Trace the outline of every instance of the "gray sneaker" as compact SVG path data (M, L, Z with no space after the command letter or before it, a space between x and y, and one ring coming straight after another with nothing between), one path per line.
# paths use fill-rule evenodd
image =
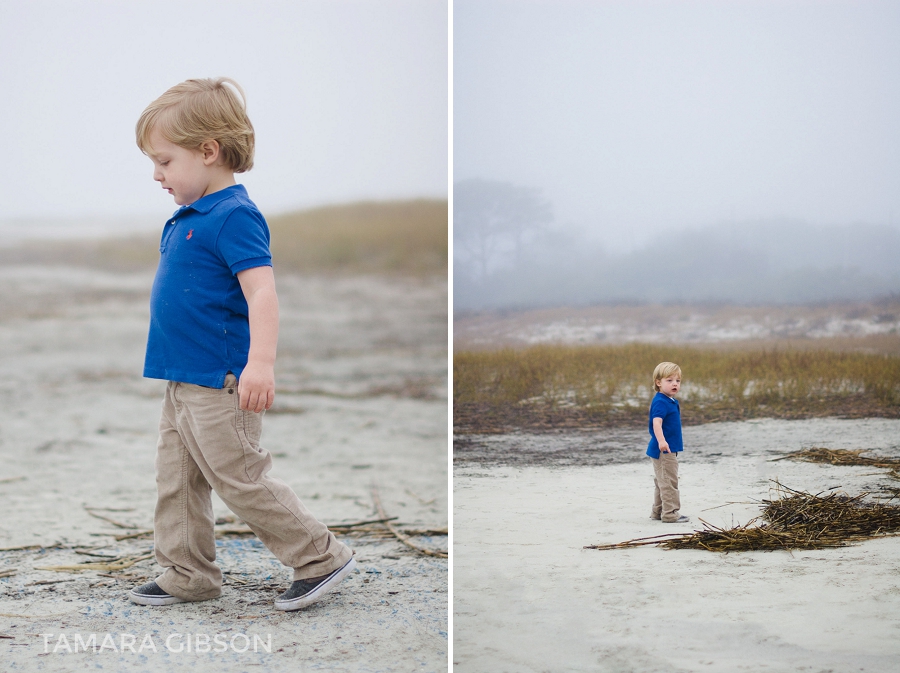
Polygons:
M289 611L300 609L311 604L336 587L357 565L352 557L345 565L329 574L324 576L294 581L288 589L275 600L275 609Z
M185 600L171 595L165 592L154 580L140 587L131 590L128 595L133 602L143 605L154 606L161 606L184 602Z
M679 515L678 519L672 520L666 520L662 519L663 523L686 523L690 522L690 517L683 515Z

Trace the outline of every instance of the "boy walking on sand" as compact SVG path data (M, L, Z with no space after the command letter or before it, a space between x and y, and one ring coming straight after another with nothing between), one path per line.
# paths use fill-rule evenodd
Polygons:
M351 550L315 519L286 484L269 476L271 455L259 445L262 415L274 403L274 368L278 327L278 308L266 221L233 175L253 166L254 130L246 114L243 91L232 79L191 79L170 89L145 109L136 126L137 145L153 162L155 178L180 207L165 224L160 243L160 260L151 295L151 313L144 377L168 380L162 408L156 464L158 498L154 521L155 554L165 571L158 579L128 592L134 603L155 606L210 599L221 595L222 574L215 562L214 520L210 494L213 489L284 565L294 569L291 587L274 601L277 610L294 610L307 606L335 587L355 566Z
M670 362L662 362L655 369L653 375L655 395L651 403L649 418L649 430L651 437L646 453L652 459L654 470L654 497L650 518L668 523L682 523L690 521L688 517L680 514L680 497L678 485L678 465L677 454L683 450L682 433L679 402L675 399L681 384L681 370L678 365Z

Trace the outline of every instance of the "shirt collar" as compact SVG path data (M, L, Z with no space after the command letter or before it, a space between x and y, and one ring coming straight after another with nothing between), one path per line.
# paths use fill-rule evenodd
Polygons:
M194 202L195 203L180 207L172 217L178 216L191 209L201 214L207 214L217 205L224 200L233 196L239 196L247 199L247 191L243 184L236 184L207 195Z
M679 404L677 399L673 397L670 397L660 391L657 391L657 395L668 401L672 402L677 405Z

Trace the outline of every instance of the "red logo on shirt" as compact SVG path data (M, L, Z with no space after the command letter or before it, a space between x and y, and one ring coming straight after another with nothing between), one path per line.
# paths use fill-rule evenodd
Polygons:
M186 239L189 240L191 239L193 234L193 230L191 229L188 234L187 233Z

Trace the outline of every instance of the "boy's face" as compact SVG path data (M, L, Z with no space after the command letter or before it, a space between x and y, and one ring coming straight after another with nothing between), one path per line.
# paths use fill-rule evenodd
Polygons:
M656 382L661 392L666 395L672 397L676 395L680 389L681 379L680 375L676 373L668 377L661 379Z
M203 154L199 151L186 149L167 140L158 129L153 129L149 136L149 146L146 153L154 165L153 179L159 182L166 191L173 196L177 205L190 205L210 192L211 175Z

